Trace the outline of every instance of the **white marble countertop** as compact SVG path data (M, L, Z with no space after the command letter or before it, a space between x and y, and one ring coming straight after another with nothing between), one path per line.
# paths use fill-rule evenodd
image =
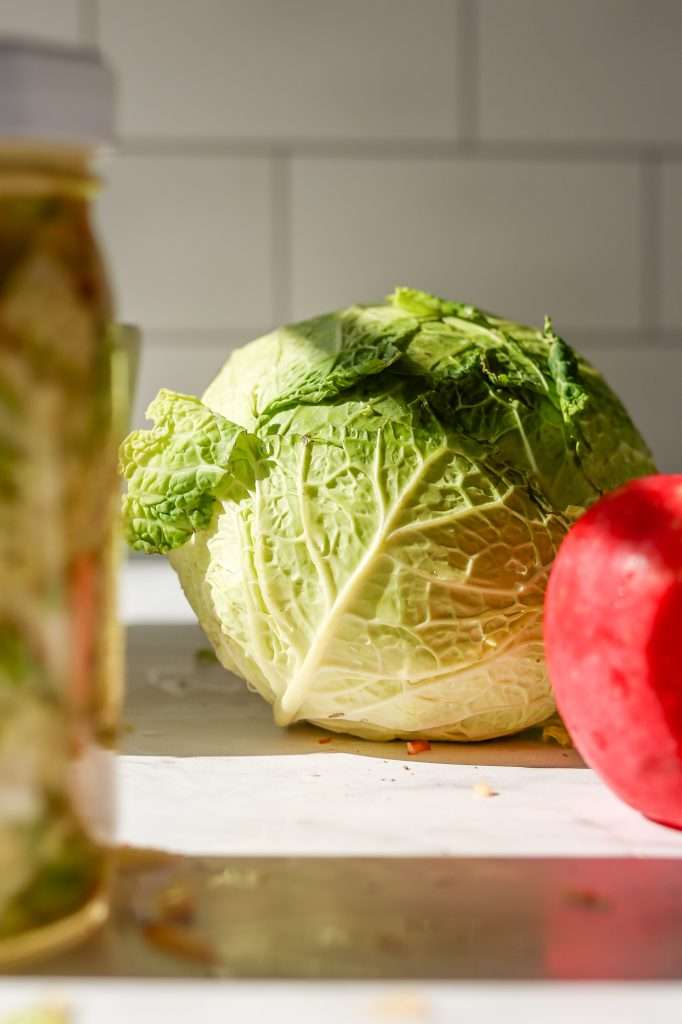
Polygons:
M176 576L165 558L159 557L136 556L126 559L120 578L120 593L119 597L121 618L129 625L143 622L178 623L195 621L195 617L182 591Z
M150 621L150 608L157 622L177 624L172 649L150 640L148 653L135 655L127 712L131 724L119 763L121 806L120 840L132 844L158 846L190 854L296 855L682 857L682 833L649 822L615 798L591 770L580 767L554 744L527 748L515 742L473 745L437 744L426 754L410 758L403 743L377 744L340 736L319 747L323 732L307 727L286 731L275 728L267 705L218 668L196 669L192 651L205 642L199 632L182 634L181 627L195 620L166 562L137 560L128 564L123 583L122 611L129 625ZM477 798L474 786L485 781L497 795L488 799ZM534 766L544 754L543 768Z
M682 834L651 823L619 802L589 770L488 767L394 760L331 752L306 754L221 757L172 757L122 756L119 765L121 804L120 839L125 843L200 855L296 856L633 857L682 858ZM486 799L478 798L473 786L485 781L497 795Z
M66 984L61 980L4 980L0 989L0 1013L59 1004L74 1009L74 1024L184 1024L189 1020L207 1024L271 1022L275 1024L458 1024L465 1021L486 1024L580 1024L673 1024L680 1020L680 989L675 985L619 986L615 985L509 984L480 985L462 984L311 983L187 982L137 982L85 981Z
M368 744L342 737L320 747L321 732L308 726L284 732L271 724L269 709L257 698L200 673L186 686L192 663L157 641L153 643L155 665L163 670L150 679L148 663L139 662L130 683L129 728L119 762L120 840L188 854L283 857L343 856L467 858L682 858L682 834L651 824L615 798L590 770L557 748L543 750L539 744L492 744L471 748L440 744L421 757L408 757L404 744ZM682 1012L682 985L639 983L608 984L423 982L417 983L208 981L93 981L86 979L6 981L0 989L0 1009L54 993L74 1002L79 1024L124 1019L171 1024L202 1007L201 1021L233 1018L287 1022L454 1021L471 1015L482 1023L498 1019L503 1008L505 1022L648 1022L676 1020ZM157 622L188 624L194 619L165 563L137 561L126 566L121 600L125 619L133 625L149 620L151 608ZM473 786L485 781L497 795L481 800Z

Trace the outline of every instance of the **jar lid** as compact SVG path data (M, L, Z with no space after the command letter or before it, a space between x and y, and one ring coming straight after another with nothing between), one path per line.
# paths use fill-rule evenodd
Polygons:
M0 38L0 139L55 143L63 145L98 146L112 143L114 139L114 79L111 71L97 50L88 47L51 44L16 38Z

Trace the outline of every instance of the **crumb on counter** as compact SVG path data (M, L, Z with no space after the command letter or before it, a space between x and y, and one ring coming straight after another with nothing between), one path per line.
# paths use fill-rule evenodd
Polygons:
M590 910L602 910L607 909L608 903L597 891L589 888L577 888L573 889L567 889L564 893L564 897L565 901L575 906Z
M143 926L142 933L147 942L164 952L173 956L198 963L209 964L215 963L217 957L215 952L212 948L199 934L187 928L171 924L155 922L151 922Z
M181 925L187 926L193 923L197 908L197 895L194 890L182 882L172 882L171 884L163 888L159 894L157 902L157 917L159 923Z
M200 664L205 663L207 664L218 663L218 659L213 649L209 647L200 647L195 650L194 655L195 661Z
M415 741L408 741L406 744L408 756L416 755L430 750L431 746L430 742L423 740L417 740Z
M69 1024L73 1019L72 1014L65 1004L59 1003L33 1007L11 1013L1 1018L0 1024Z
M261 881L266 875L253 869L236 868L228 866L216 874L212 875L209 879L207 884L209 888L219 888L223 886L243 890L248 890L257 888Z
M546 722L542 729L542 741L546 743L554 742L564 748L571 748L573 745L570 735L559 715L555 714Z
M482 781L474 784L472 788L474 797L478 799L486 799L498 796L500 794L495 790L486 782Z
M432 1006L430 1000L419 993L407 990L390 992L376 1000L372 1006L374 1019L383 1020L408 1021L417 1022L431 1020Z

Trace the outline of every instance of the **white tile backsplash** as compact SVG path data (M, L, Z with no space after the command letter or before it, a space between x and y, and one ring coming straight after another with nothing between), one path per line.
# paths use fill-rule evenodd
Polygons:
M682 142L680 99L682 92L682 2L676 0L596 0L479 0L480 78L480 125L483 138L498 140L571 140L645 142Z
M682 116L682 1L665 0L345 0L0 0L0 33L23 33L59 41L99 41L119 75L121 152L111 169L98 214L119 297L119 314L146 328L134 422L161 385L200 395L232 347L264 332L273 321L382 295L399 282L412 283L535 321L550 311L560 329L606 372L649 440L663 469L682 470ZM666 336L655 333L659 305Z
M562 325L612 327L636 325L638 318L639 259L637 211L637 172L634 165L616 164L471 160L331 159L295 159L292 178L293 304L295 316L383 295L396 284L410 284L538 323L547 311Z
M135 156L123 155L116 158L107 175L107 185L100 200L99 219L106 248L111 257L114 281L118 289L120 317L148 328L204 328L240 327L272 320L270 164L265 158Z
M76 42L79 38L79 0L0 0L0 34L23 35L59 42Z
M455 130L455 0L347 0L343 3L311 0L100 0L101 41L122 75L120 115L124 135L179 138L218 137L411 139L452 138Z
M161 387L200 397L214 378L233 349L251 339L251 335L228 331L207 335L199 331L175 332L170 336L164 332L150 331L143 334L137 383L132 415L132 427L149 426L144 417L145 411ZM256 337L264 331L256 330L252 337Z
M664 166L662 174L662 314L664 325L672 329L682 329L682 161ZM682 397L682 379L680 385L680 393Z

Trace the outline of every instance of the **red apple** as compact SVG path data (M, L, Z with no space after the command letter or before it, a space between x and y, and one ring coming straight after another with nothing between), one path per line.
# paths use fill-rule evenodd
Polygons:
M560 712L580 753L620 797L647 816L663 824L682 829L682 475L658 475L636 480L599 500L568 532L553 566L545 599L545 643L549 672Z

